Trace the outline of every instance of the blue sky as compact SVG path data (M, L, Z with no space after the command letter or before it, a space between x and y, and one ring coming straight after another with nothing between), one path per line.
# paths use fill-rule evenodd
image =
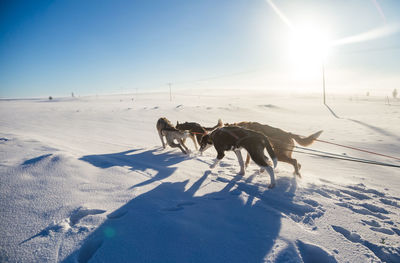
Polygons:
M79 95L143 91L153 89L167 89L166 83L171 82L177 88L196 88L208 86L231 86L237 88L256 87L281 89L295 86L299 89L313 86L320 81L317 77L306 80L294 77L285 53L285 42L290 31L288 27L265 0L204 0L200 1L182 0L114 1L96 0L25 1L0 0L0 97L68 96L72 92ZM304 1L277 0L273 1L294 25L303 21L328 29L333 40L359 34L376 28L400 24L400 1L392 0L352 0L310 0ZM329 84L337 89L366 82L370 90L400 88L400 34L396 31L390 35L372 40L335 47L332 51L326 65ZM195 82L202 79L209 81Z

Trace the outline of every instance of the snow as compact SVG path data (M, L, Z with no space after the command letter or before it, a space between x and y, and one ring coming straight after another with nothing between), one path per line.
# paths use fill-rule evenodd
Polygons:
M167 117L172 123L188 121L198 122L205 126L214 126L220 117L223 122L256 121L302 135L309 135L322 129L321 140L360 148L399 158L400 126L400 101L392 101L390 106L385 104L385 98L338 96L328 98L329 105L339 118L334 117L317 95L295 95L237 90L206 90L201 93L197 91L179 91L170 102L168 93L147 93L69 98L9 100L0 100L0 236L0 262L400 262L400 168L380 166L320 157L296 152L292 155L302 164L302 178L296 178L290 165L280 162L275 170L277 184L274 189L268 189L269 177L266 173L260 174L255 164L251 163L244 175L239 175L239 164L234 153L229 151L216 169L209 168L217 154L212 147L200 157L190 139L186 144L193 150L190 155L183 155L179 149L163 149L155 127L158 118ZM316 142L307 148L338 154L400 165L398 160L357 151L320 142Z

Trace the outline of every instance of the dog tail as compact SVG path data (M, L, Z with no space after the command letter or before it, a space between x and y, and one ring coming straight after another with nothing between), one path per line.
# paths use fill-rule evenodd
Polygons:
M217 125L216 125L213 127L205 127L203 128L207 131L212 131L218 128L223 127L223 124L221 119L218 119L218 121Z
M313 143L320 135L323 131L321 130L307 137L303 137L295 134L290 133L291 138L293 138L296 142L302 146L307 146Z
M264 145L273 162L274 168L277 166L277 158L275 153L272 147L268 138L269 137L264 136Z

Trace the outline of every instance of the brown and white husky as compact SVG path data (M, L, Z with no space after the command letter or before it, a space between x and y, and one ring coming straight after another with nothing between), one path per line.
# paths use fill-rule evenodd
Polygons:
M240 123L228 124L224 125L232 125L241 127L256 131L261 133L268 137L271 143L278 160L293 165L295 174L301 177L300 172L301 165L296 159L292 158L292 153L295 146L294 140L301 146L308 146L312 144L320 135L323 131L322 130L310 135L307 137L299 136L299 135L284 131L284 130L267 125L256 122L238 122ZM250 160L248 155L246 161L246 167Z

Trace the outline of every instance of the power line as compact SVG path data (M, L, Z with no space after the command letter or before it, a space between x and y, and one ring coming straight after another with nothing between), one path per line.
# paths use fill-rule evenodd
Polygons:
M400 46L388 46L390 47L374 48L366 49L354 50L350 50L346 51L342 50L343 51L338 51L337 55L338 54L340 55L342 54L346 54L361 53L378 52L386 51L391 50L395 50L400 49Z
M174 84L188 84L205 81L211 80L222 79L224 78L236 76L249 74L259 72L263 70L267 67L260 67L262 68L257 68L250 70L231 73L214 76L207 77L196 79L191 80L174 82ZM379 52L400 49L400 46L388 46L390 47L374 48L367 49L353 50L346 51L342 50L338 50L337 54L339 55L346 54L360 53Z
M197 79L185 81L174 82L174 84L187 84L199 82L210 80L219 79L235 76L242 75L244 75L261 71L266 68L260 68L256 69L245 71L238 72L226 74L215 76L213 76Z

